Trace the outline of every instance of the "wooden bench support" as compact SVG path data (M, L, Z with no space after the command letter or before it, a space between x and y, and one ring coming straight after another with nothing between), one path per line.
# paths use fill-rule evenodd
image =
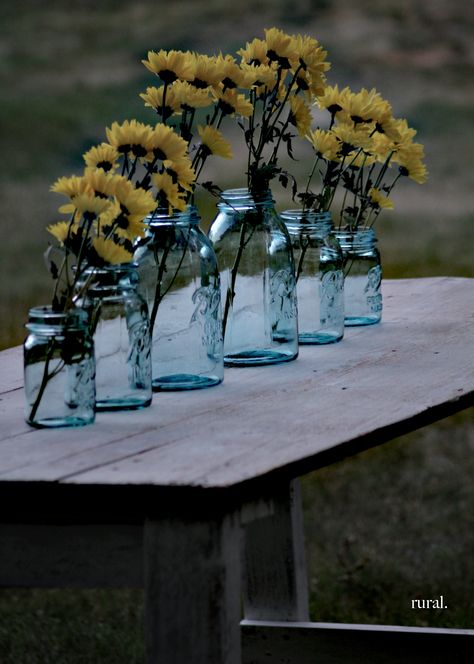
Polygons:
M146 522L144 542L145 570L145 619L147 664L241 664L240 631L239 623L241 615L241 582L240 578L241 530L239 517L233 514L219 518L212 518L208 521L191 521L174 518Z
M250 522L245 526L244 601L244 617L253 620L279 620L302 621L308 620L308 590L304 546L300 485L298 479L280 488L274 496L274 509L272 515Z
M449 662L460 664L472 664L474 660L474 630L443 629L349 624L260 622L244 620L241 624L243 649L242 664L349 664L445 664Z

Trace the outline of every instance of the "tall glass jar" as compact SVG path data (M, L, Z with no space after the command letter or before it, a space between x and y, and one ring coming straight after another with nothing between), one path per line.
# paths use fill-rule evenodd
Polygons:
M95 418L95 377L94 345L90 333L86 311L75 309L65 312L55 312L49 307L36 307L30 309L27 327L29 333L24 344L25 415L27 423L35 427L75 427L93 423Z
M223 302L224 362L230 366L246 366L278 363L296 359L298 352L297 308L294 265L290 239L285 226L276 212L270 191L262 192L261 196L252 196L248 189L230 189L223 192L218 208L219 212L210 229L209 236L214 246L219 264Z
M327 212L320 213L300 210L286 210L281 215L290 235L294 255L297 285L299 344L326 344L341 341L344 333L344 283L342 251L335 235L331 214Z
M152 335L153 389L157 391L187 390L211 387L220 383L224 374L219 272L216 257L211 244L199 227L199 218L196 208L190 206L186 211L173 214L155 213L148 218L148 228L146 238L140 242L134 257L137 263L140 276L140 291L149 305Z
M352 230L338 230L336 234L343 252L345 284L345 326L357 326L374 324L380 322L382 314L382 295L381 291L382 273L380 255L377 245L377 241L373 228Z
M96 351L96 411L133 410L149 406L152 400L151 377L151 350L148 311L146 303L137 291L138 277L136 267L131 263L89 269L84 275L87 282L87 289L83 304L89 310Z

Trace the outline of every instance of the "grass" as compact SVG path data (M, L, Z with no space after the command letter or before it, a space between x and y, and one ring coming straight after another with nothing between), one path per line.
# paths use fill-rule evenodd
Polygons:
M48 301L51 281L41 258L47 243L46 225L58 219L56 197L47 190L58 176L79 171L82 151L103 138L105 125L128 116L154 122L137 95L152 82L140 62L148 49L173 48L232 51L273 23L289 31L304 31L320 39L333 61L332 81L343 85L376 87L393 102L395 114L407 117L426 148L430 180L422 187L406 182L395 191L396 211L384 213L377 226L385 278L447 275L474 277L474 209L471 183L474 142L472 75L472 24L462 0L421 1L415 5L388 0L375 4L367 0L302 3L275 0L260 2L257 18L252 0L225 7L221 0L168 2L165 13L154 0L58 3L54 0L24 0L19 7L4 2L0 10L0 82L2 86L0 193L2 240L0 247L0 349L21 343L28 307ZM474 496L473 475L474 419L472 410L304 478L303 488L311 596L311 613L314 620L473 627L472 567ZM0 661L4 664L143 662L143 599L141 591L4 590L0 590ZM233 163L218 164L207 174L223 187L241 185L245 168L237 145ZM440 612L411 610L411 599L436 597L443 593L449 608ZM203 226L207 229L214 212L212 202L202 199ZM279 207L293 206L284 192L276 191ZM300 174L307 168L304 158L294 165Z

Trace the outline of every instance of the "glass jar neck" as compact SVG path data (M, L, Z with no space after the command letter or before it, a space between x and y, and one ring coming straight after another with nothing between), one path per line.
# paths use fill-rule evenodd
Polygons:
M87 292L90 296L98 296L103 297L109 295L114 295L119 293L126 289L134 288L138 282L137 264L133 263L127 263L121 264L105 266L101 268L89 268L85 271L80 285L85 285Z
M41 307L34 307L29 310L28 322L25 327L30 331L46 335L53 335L62 333L66 331L82 331L88 328L88 315L85 310L78 308L72 308L65 311L54 311L50 305Z
M370 250L376 247L377 241L374 230L370 227L365 229L347 230L337 230L336 235L339 241L342 250L350 250L354 249L361 250Z
M288 230L291 236L299 236L302 234L318 237L324 237L334 231L334 226L331 213L328 211L324 212L306 211L299 209L284 210L280 215Z
M159 209L146 217L144 222L147 226L147 229L152 232L165 226L198 226L200 219L197 209L194 205L188 205L185 211L174 211L170 214L167 210Z
M221 200L218 204L218 209L225 211L233 210L244 211L251 209L255 209L259 207L269 208L274 206L274 201L270 190L268 189L257 194L253 193L247 188L225 189L221 195Z

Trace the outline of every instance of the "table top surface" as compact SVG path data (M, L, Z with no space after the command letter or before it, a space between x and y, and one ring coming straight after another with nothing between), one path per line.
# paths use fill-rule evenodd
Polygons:
M0 352L0 487L24 482L59 485L143 486L197 489L225 489L285 473L293 478L463 409L474 404L474 279L442 278L383 281L384 308L382 323L371 327L347 328L343 341L329 346L302 346L297 361L266 367L226 369L224 384L206 390L156 394L151 407L137 412L98 413L95 425L72 429L32 429L24 422L21 347Z

